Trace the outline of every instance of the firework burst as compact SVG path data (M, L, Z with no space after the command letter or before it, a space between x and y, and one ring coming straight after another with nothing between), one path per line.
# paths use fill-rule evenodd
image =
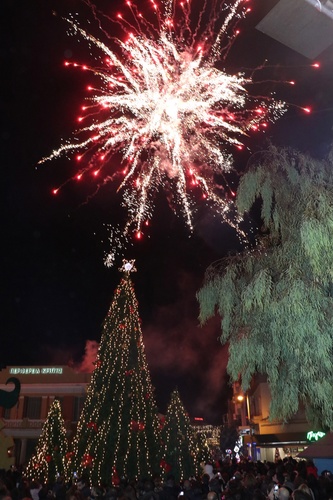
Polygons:
M92 174L97 180L97 188L109 182L116 182L128 214L127 222L122 232L125 237L133 232L140 238L144 224L152 218L155 195L161 188L167 191L174 205L182 214L189 228L193 230L193 216L199 196L224 219L236 227L238 222L231 214L232 203L229 197L221 197L215 180L232 168L234 150L243 148L243 139L252 132L266 127L268 121L274 121L284 113L286 106L271 95L265 97L255 94L253 76L242 73L230 74L221 68L237 33L237 25L250 9L247 0L239 0L228 3L222 0L209 0L186 1L166 0L161 4L151 0L153 16L144 17L135 3L127 1L124 7L128 12L118 14L111 20L89 5L99 24L104 42L89 33L72 19L67 19L71 33L84 39L99 52L99 67L69 62L64 64L93 72L99 83L90 88L90 94L79 118L82 128L75 132L75 139L64 143L41 163L71 152L79 163L75 179ZM115 23L122 28L123 36L116 38L109 36L101 21Z

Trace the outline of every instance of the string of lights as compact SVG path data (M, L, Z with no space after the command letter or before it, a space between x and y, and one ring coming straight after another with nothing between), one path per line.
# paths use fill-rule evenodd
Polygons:
M116 290L108 313L105 319L94 371L87 392L85 403L79 421L73 447L73 470L79 474L87 473L93 485L102 482L116 484L123 476L132 479L144 476L150 476L153 472L153 467L159 464L159 425L154 393L146 358L136 296L130 274L135 269L133 263L125 262L122 268L123 276Z

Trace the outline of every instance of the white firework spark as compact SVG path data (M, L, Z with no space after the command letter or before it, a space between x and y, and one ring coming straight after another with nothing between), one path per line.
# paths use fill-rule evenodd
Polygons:
M118 188L123 194L123 201L128 213L124 234L134 231L140 238L143 226L152 216L155 196L160 187L167 190L175 206L179 208L189 228L193 230L194 201L200 192L203 199L221 215L223 219L234 225L230 213L232 202L218 195L215 178L232 169L234 148L243 148L242 138L252 131L267 127L267 120L274 121L284 113L286 106L272 97L254 96L248 90L254 83L251 75L247 76L243 73L229 74L218 67L226 58L236 33L236 25L249 9L247 0L236 0L228 4L223 0L197 0L196 5L201 3L201 10L197 11L194 29L192 1L165 0L160 6L151 0L156 22L147 21L132 2L126 1L133 23L120 14L113 20L123 28L124 39L109 37L106 43L81 28L76 21L67 19L74 34L80 36L98 49L101 55L102 66L98 68L66 61L67 66L78 66L97 75L100 85L91 89L91 96L79 121L88 124L77 131L75 140L66 142L41 162L55 158L65 153L75 153L80 166L76 178L92 173L100 179L98 186L118 180ZM91 6L96 17L96 8Z

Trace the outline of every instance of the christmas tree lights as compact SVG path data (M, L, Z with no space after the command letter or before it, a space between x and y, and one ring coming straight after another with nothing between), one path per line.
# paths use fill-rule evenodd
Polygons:
M62 476L66 479L68 475L68 444L65 425L62 415L61 406L59 400L55 399L49 410L47 417L43 426L41 434L34 454L31 458L26 468L26 475L31 479L37 479L47 483L54 483L58 475Z
M130 480L149 475L158 470L159 464L159 427L156 404L146 358L138 310L138 305L130 275L135 270L134 261L124 262L121 269L124 273L119 285L115 291L112 303L104 323L101 340L90 384L88 388L86 400L80 417L73 447L73 469L79 474L86 473L94 485L101 482L117 485L123 475Z
M174 390L171 395L171 399L166 413L164 425L162 431L162 442L164 446L164 453L160 465L166 475L170 473L174 475L176 481L181 481L195 475L196 471L197 455L197 448L195 443L195 439L189 417L180 398L178 390Z

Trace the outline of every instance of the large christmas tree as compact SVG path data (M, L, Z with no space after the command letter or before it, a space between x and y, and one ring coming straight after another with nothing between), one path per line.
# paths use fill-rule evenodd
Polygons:
M181 481L195 475L197 462L196 456L197 452L194 433L189 417L180 398L178 390L177 389L172 392L170 402L168 406L165 418L165 423L162 432L162 441L164 444L164 450L163 457L161 461L161 465L166 474L170 473L174 475L177 482Z
M130 275L135 270L133 262L125 262L121 269L124 273L119 285L115 291L112 303L104 323L101 340L90 384L88 388L86 400L79 421L73 448L73 469L80 474L87 474L93 484L103 483L116 484L123 475L130 480L138 477L149 476L159 468L159 425L156 405L145 353L138 309L138 305Z
M67 474L68 444L64 422L62 415L61 406L59 400L55 399L49 410L47 417L43 426L41 434L34 454L28 463L26 470L26 474L29 478L41 480L47 483L51 483L55 482L58 475L62 476L66 478Z

